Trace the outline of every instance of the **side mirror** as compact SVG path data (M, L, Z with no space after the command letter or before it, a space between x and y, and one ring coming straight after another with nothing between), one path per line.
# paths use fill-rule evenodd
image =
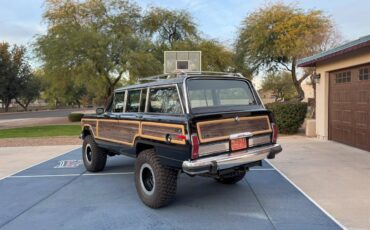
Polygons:
M96 114L99 115L103 114L104 112L104 108L97 108L96 110Z

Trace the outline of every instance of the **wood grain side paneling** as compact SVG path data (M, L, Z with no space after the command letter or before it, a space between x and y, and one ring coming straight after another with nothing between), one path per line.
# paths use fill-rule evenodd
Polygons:
M181 144L185 144L185 140L176 137L179 135L185 135L184 125L168 124L164 123L146 122L142 122L141 125L141 135L142 137L161 141L166 141L166 135L171 135L172 139L172 143Z
M89 127L93 132L94 138L113 142L133 146L135 141L136 137L141 137L149 139L162 141L166 141L166 135L171 135L172 139L171 143L178 144L185 144L186 140L178 138L178 135L185 135L185 129L184 125L152 122L146 122L123 120L97 119L82 119L81 123L82 127Z

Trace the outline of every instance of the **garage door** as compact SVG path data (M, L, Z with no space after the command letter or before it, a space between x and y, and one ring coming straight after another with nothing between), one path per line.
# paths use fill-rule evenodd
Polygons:
M370 65L369 65L338 71L330 73L329 96L329 139L370 151Z

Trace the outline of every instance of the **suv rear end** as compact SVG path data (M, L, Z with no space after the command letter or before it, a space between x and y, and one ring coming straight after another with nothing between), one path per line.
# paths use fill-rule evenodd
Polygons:
M186 109L190 113L189 126L189 138L192 146L191 159L183 162L182 167L183 171L192 175L200 175L204 174L217 177L237 171L245 172L250 166L260 165L262 160L266 158L274 158L276 154L281 151L281 146L276 143L278 131L274 119L273 114L264 107L257 93L249 81L240 77L214 76L191 76L184 80L184 89Z

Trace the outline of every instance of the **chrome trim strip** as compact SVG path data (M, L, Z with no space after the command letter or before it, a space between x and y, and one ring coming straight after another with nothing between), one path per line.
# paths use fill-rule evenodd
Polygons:
M141 113L140 108L141 110L141 103L142 99L143 89L140 89L139 103L137 104L139 104L138 107L138 112L136 113ZM144 109L145 111L145 108Z
M253 135L253 133L249 132L242 132L244 133L231 134L230 137L231 140L235 139L242 138L252 137Z
M128 90L125 90L125 96L124 103L124 107L123 111L125 114L127 105L128 94Z
M180 103L182 110L183 115L184 113L184 108L181 95L180 94L178 84L175 84L177 91L178 97L180 101Z
M199 145L199 156L203 156L216 153L228 152L230 147L229 146L229 142L218 142L220 143L204 144Z
M185 77L183 80L183 91L185 102L186 113L189 114L189 105L188 94L187 96L188 92L186 84L186 82L188 78L189 77Z
M249 138L249 147L251 147L263 144L271 143L271 136L269 135L265 135L261 136L253 137Z
M151 87L147 87L146 90L147 90L146 99L144 113L147 113L149 100L149 95Z

